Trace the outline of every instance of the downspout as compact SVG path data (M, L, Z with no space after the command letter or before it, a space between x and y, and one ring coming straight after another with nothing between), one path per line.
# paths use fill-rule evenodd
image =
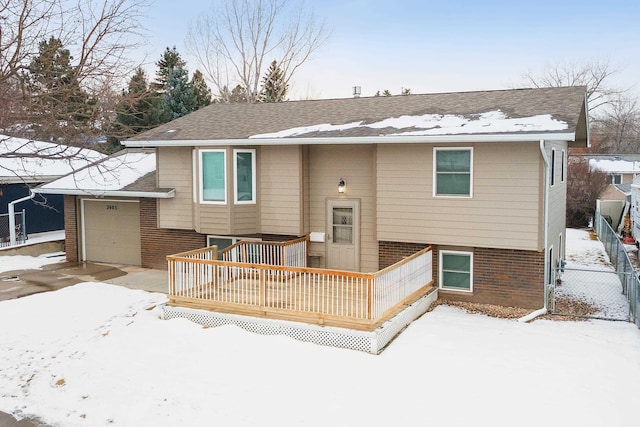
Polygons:
M15 218L15 204L31 199L35 197L35 193L30 190L29 195L22 198L18 199L8 203L9 226L10 238L10 245L15 247L16 243L16 239Z
M549 205L549 186L550 182L549 171L549 166L550 162L545 149L545 142L542 138L539 144L540 150L544 164L544 201L543 218L544 264L543 278L544 286L544 306L541 308L523 317L518 319L521 322L528 322L539 316L548 313L548 285L546 282L548 267L551 261L548 257L548 252L547 248L548 242L548 227Z

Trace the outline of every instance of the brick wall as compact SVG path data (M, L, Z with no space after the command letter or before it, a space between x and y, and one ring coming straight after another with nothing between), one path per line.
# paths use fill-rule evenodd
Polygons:
M64 197L64 217L65 239L65 244L66 260L73 262L78 262L79 259L78 254L78 221L76 200L76 196L66 195Z
M428 244L424 244L400 242L379 241L378 249L379 255L378 257L379 269L385 268L429 246Z
M544 303L544 252L484 248L462 248L459 250L473 251L474 255L473 288L473 293L465 293L453 291L439 290L439 298L443 300L451 300L537 309L542 307ZM396 262L428 245L421 244L398 242L379 242L379 256L381 269ZM438 285L438 247L433 244L433 275L434 283Z
M142 266L150 268L161 269L167 269L166 255L168 255L205 247L206 245L206 236L190 230L162 229L157 229L157 215L156 200L152 199L140 198L140 215Z

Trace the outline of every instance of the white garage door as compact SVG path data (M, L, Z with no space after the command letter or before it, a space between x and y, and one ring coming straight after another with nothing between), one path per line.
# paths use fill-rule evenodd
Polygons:
M140 222L139 202L135 201L82 199L83 225L83 259L87 261L131 265L141 265Z

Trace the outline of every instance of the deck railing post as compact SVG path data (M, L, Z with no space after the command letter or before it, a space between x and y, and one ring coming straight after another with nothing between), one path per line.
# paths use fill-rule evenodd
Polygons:
M373 311L374 291L374 287L375 277L371 277L367 280L368 286L368 294L367 298L368 302L367 313L367 319L371 320L372 318L373 320Z
M260 297L259 304L262 307L266 307L266 278L267 274L266 269L260 268L258 269L259 275L259 293Z

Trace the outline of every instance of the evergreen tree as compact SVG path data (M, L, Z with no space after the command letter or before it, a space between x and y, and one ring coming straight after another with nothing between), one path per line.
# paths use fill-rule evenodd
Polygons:
M141 132L161 123L162 123L158 114L160 102L159 96L149 88L144 70L139 66L129 81L128 88L122 94L116 108L117 113L115 122L111 128L111 132L120 137L126 137Z
M384 96L392 96L391 92L387 89L385 89L382 94Z
M161 57L156 63L157 68L156 75L156 81L152 85L157 91L163 91L167 86L169 78L172 73L172 70L179 67L185 69L186 67L186 62L181 57L175 46L172 48L167 47Z
M167 116L169 121L185 115L198 109L198 101L196 93L193 86L188 80L188 75L186 70L180 66L171 69L168 75L166 86L162 98L161 106L163 114Z
M211 103L212 94L204 79L203 73L197 70L193 74L191 84L195 92L196 98L196 104L198 109Z
M262 80L262 87L260 97L260 102L280 102L285 101L286 94L288 90L288 83L286 85L284 73L275 60L274 59Z
M246 89L242 86L238 84L232 91L229 91L228 87L226 86L223 87L220 96L220 100L228 100L227 103L239 103L248 102Z
M64 48L61 40L53 37L40 42L38 55L30 62L26 75L28 96L30 103L30 116L34 122L37 136L47 139L68 138L82 134L84 127L91 127L97 111L95 99L91 99L81 88L76 75L75 70L71 63L72 58L69 50Z

